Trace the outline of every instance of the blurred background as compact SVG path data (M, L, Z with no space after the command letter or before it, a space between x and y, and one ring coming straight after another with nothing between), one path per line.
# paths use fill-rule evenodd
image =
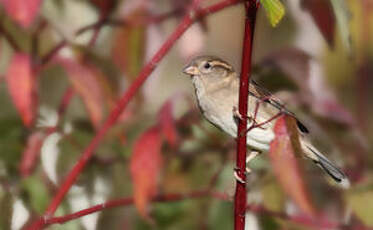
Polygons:
M20 229L42 215L65 177L78 159L119 99L137 76L144 65L156 52L181 19L190 1L172 0L27 0L1 0L0 16L0 229ZM341 189L310 162L301 160L301 180L286 189L272 169L271 160L266 153L251 162L252 173L248 179L248 200L247 229L282 229L335 228L342 225L351 229L373 227L373 161L371 143L373 139L373 102L372 56L373 52L373 2L369 0L344 1L306 0L284 0L285 16L275 28L271 26L262 7L258 13L255 33L253 78L283 101L290 110L294 111L308 128L315 145L347 173L351 181L351 189ZM94 155L57 210L56 216L63 216L112 199L133 197L135 206L131 204L99 212L58 225L50 225L49 229L233 229L233 210L235 150L235 140L221 132L203 119L198 109L189 77L181 73L183 66L195 55L216 55L231 63L239 72L242 50L244 8L241 3L207 17L190 27L156 68L96 150ZM169 201L166 194L190 194L196 191L209 191L191 198ZM319 221L302 221L316 214ZM220 1L205 0L203 7Z

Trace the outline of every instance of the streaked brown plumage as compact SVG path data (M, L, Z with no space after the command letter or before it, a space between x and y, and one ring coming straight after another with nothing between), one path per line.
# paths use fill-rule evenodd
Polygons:
M184 68L183 72L191 77L196 94L198 103L202 113L208 121L235 138L237 134L237 114L234 112L238 106L239 82L238 75L230 64L217 57L209 56L202 56L194 59ZM296 119L294 114L285 108L281 102L277 100L266 90L262 88L256 83L252 81L249 86L248 117L253 118L256 105L261 101L255 121L258 123L264 122L276 115L281 111L290 115ZM335 166L310 143L306 137L308 130L302 123L297 120L299 131L300 142L304 155L318 165L337 182L346 187L350 184L346 176L339 168ZM259 128L255 128L248 132L247 137L247 145L258 151L265 152L269 150L270 143L274 137L273 128L275 120L264 125ZM248 123L248 127L252 124L253 120L249 118Z

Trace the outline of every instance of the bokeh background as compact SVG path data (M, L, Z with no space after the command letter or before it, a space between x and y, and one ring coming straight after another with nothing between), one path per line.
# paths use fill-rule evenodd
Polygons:
M150 1L146 0L27 0L1 0L0 16L0 229L20 229L43 214L62 181L115 105L147 61L151 58L180 21L189 1L167 0ZM373 227L373 162L371 143L373 139L373 102L372 56L373 52L373 3L369 0L344 1L306 0L282 0L286 11L285 16L275 28L270 25L263 7L259 11L256 26L254 48L254 78L286 103L308 127L315 145L344 170L351 180L351 189L342 189L326 178L322 172L310 162L301 160L306 199L295 201L283 187L271 168L271 160L265 153L251 163L253 171L248 180L248 203L282 215L255 210L247 212L247 229L296 229L319 228L321 223L339 223L353 230L357 226ZM233 212L235 141L218 130L202 118L196 105L191 80L180 71L193 56L204 54L215 55L228 61L239 71L242 50L244 8L241 3L206 18L190 27L157 67L117 122L111 129L55 214L61 216L113 199L133 196L137 204L102 211L59 225L50 225L49 229L233 229ZM149 202L155 195L186 194L207 189L224 196L219 199L210 194L198 198L175 201ZM318 213L318 219L310 224L292 220L289 216L309 217L304 211L304 206L312 206ZM219 1L205 0L202 5L214 4ZM136 163L136 155L141 157L140 163Z

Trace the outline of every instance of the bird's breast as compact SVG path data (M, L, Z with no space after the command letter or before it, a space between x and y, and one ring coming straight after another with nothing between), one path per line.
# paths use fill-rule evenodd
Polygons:
M207 120L214 125L219 128L233 137L237 137L237 124L234 118L233 107L238 107L238 95L228 93L224 93L224 90L217 93L207 93L203 88L199 90L196 86L196 94L199 107L202 113ZM247 145L259 150L264 151L269 151L269 143L273 140L274 134L270 124L266 129L256 128L247 133ZM248 122L248 129L252 123Z
M233 115L232 110L234 106L237 106L236 100L233 95L211 94L207 94L203 91L196 90L196 93L199 106L200 109L205 118L214 125L231 135L235 137L237 128Z

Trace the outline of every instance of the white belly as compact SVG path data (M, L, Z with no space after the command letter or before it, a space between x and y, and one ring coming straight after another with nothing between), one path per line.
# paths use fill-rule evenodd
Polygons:
M237 125L234 120L233 111L233 106L239 106L234 104L234 99L230 100L227 104L227 98L218 100L214 99L210 99L206 97L199 97L199 105L201 109L204 116L212 123L236 139L237 133ZM271 124L266 124L265 129L259 128L255 128L247 133L247 145L255 149L263 151L268 151L270 146L270 142L274 139L274 135ZM248 128L253 124L249 122L247 128ZM224 105L221 104L224 99ZM198 92L197 95L198 98Z
M274 139L274 134L271 126L269 126L264 129L260 128L255 128L251 130L247 133L247 144L248 146L258 150L264 151L268 151L270 146L270 142ZM205 115L208 120L217 126L230 135L235 138L237 137L237 126L233 118L233 114L229 115L231 116L223 116L219 117L215 116L207 116ZM248 123L247 128L249 128L252 124L253 123Z

